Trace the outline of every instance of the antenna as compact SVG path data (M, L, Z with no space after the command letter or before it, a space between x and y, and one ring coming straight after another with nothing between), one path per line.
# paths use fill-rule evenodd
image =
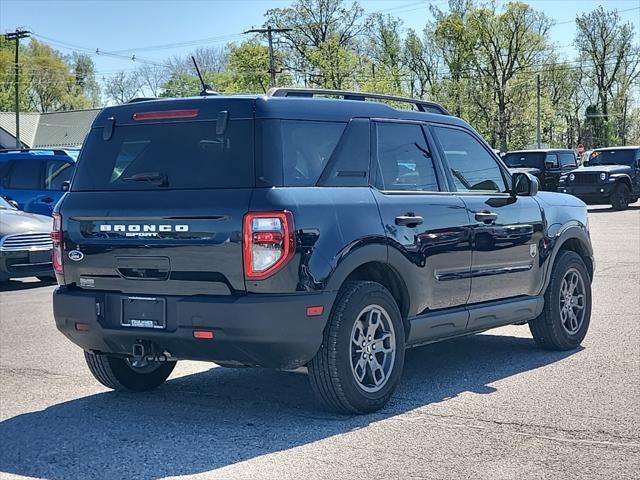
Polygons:
M199 68L195 58L196 57L192 56L192 60L198 76L202 86L202 90L200 93L201 96L214 95L219 95L217 94L219 93L212 89L212 87L205 83L205 82Z

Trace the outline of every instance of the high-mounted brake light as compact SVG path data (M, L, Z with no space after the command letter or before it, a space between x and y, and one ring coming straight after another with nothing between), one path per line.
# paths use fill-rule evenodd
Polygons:
M295 248L295 238L292 212L282 211L281 212L249 213L245 214L243 231L244 237L244 265L246 278L256 280L264 279L272 275L283 267L293 256Z
M54 272L58 274L64 274L63 257L63 245L62 222L62 216L58 213L52 213L53 221L53 227L50 235L53 243L52 258Z
M199 109L184 109L182 110L151 111L149 112L137 112L133 114L133 120L139 121L146 120L172 119L187 118L196 118L199 114Z

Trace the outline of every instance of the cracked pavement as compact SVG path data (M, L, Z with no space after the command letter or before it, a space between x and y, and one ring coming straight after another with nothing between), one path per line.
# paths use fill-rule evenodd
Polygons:
M0 478L95 479L138 478L307 479L359 477L417 479L636 479L640 470L640 203L626 212L615 212L603 207L590 207L590 224L598 268L593 284L594 304L590 331L581 349L573 352L547 352L536 349L526 326L505 327L479 335L410 350L401 385L389 406L376 414L354 417L327 414L316 408L305 374L259 370L225 369L199 362L180 362L169 381L153 394L116 394L98 385L87 371L81 351L55 330L50 299L54 287L32 279L4 284L0 293Z

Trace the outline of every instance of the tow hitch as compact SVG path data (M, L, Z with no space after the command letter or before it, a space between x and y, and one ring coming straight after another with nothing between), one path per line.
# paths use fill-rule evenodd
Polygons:
M169 352L162 352L158 353L158 347L157 349L154 343L140 341L137 343L133 344L132 352L133 362L139 364L145 362L166 362L171 356Z

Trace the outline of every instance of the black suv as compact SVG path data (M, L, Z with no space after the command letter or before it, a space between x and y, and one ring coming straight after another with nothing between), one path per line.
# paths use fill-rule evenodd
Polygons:
M636 146L623 147L603 148L594 150L591 154L587 165L571 171L561 177L558 191L574 195L591 204L611 204L615 210L625 210L629 204L637 201L640 196L640 147Z
M527 172L537 177L540 183L540 189L548 191L557 191L561 175L569 172L577 167L577 158L574 150L564 149L540 149L538 150L531 150L511 151L506 153L502 158L505 164L508 166L511 173L522 172Z
M292 369L307 366L312 388L324 406L342 412L372 412L387 403L402 376L405 348L465 335L504 325L529 323L535 341L545 349L575 349L584 338L590 321L593 262L585 204L572 196L537 191L537 181L524 172L512 176L474 129L433 103L390 97L393 102L411 102L418 111L396 109L382 103L366 101L369 95L349 92L327 92L337 98L313 98L324 91L277 89L264 96L216 96L148 101L106 108L95 120L82 151L70 188L58 205L54 216L54 264L59 284L52 300L57 328L83 349L90 371L103 384L113 389L149 390L164 382L179 359L208 360L223 366L253 366Z

